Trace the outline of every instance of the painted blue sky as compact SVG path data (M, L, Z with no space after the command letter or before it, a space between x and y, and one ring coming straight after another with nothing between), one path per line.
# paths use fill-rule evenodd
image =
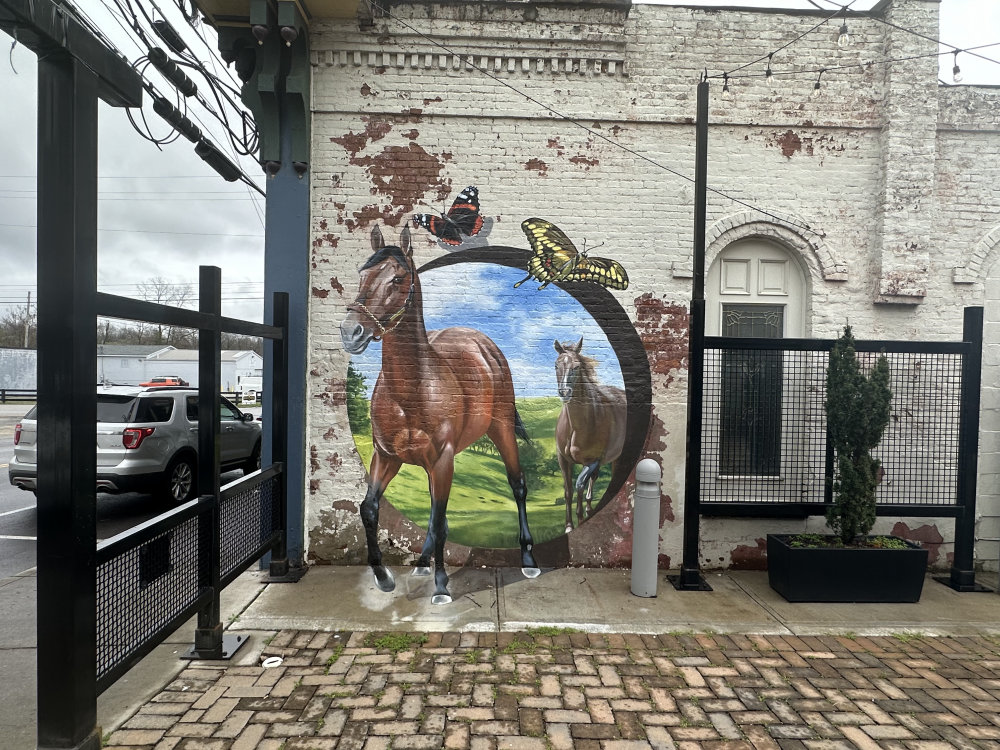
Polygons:
M565 343L574 343L582 337L584 341L582 353L598 360L598 375L601 382L624 388L620 365L606 335L583 306L570 295L553 285L539 291L539 282L531 279L515 290L512 286L526 275L523 270L487 263L470 263L455 264L420 273L425 320L428 331L460 325L475 328L487 334L497 343L510 364L517 398L557 396L554 369L556 354L553 345L555 338ZM352 361L365 377L369 398L381 366L381 342L373 342L363 354L353 356Z

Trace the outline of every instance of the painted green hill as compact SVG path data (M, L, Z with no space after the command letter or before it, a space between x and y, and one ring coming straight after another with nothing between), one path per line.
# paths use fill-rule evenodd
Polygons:
M447 511L450 541L470 546L489 548L518 548L517 511L502 462L493 452L487 438L456 456L454 479ZM565 516L561 475L557 464L554 433L562 402L557 398L535 398L517 401L517 407L531 440L530 446L519 440L521 460L529 485L527 508L529 527L537 544L564 534ZM426 529L429 518L430 506L427 476L420 467L404 465L386 490L385 499L416 524ZM370 464L372 449L371 433L369 428L354 432L355 443L366 467ZM611 467L603 467L594 489L594 504L603 496L610 479Z

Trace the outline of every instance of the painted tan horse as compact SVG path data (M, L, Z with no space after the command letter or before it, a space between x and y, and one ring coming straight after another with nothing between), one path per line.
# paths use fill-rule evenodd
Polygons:
M585 499L587 517L591 514L593 486L602 465L611 464L613 476L615 464L622 451L626 433L627 401L623 389L599 383L595 372L596 360L581 354L583 338L574 345L553 341L557 356L555 365L558 393L564 403L556 425L556 442L559 463L563 478L566 513L566 533L572 531L572 501L574 488L573 473L575 464L583 466L575 483L577 515L577 526L584 520L583 504Z
M540 574L532 552L533 543L526 516L527 485L520 465L516 435L527 437L515 408L513 382L508 363L496 344L481 331L457 327L429 332L425 328L419 277L414 264L408 229L402 230L399 247L386 245L377 226L370 235L374 254L361 266L359 292L340 328L344 349L353 355L363 352L371 341L382 339L382 368L373 391L371 409L373 448L368 490L360 509L367 540L369 564L382 591L393 591L395 583L391 572L383 565L377 538L379 503L386 488L403 463L421 466L428 475L431 509L426 539L414 573L429 576L429 555L434 551L436 588L431 603L440 604L451 602L444 562L444 546L447 535L446 511L453 478L455 456L485 434L498 448L517 507L522 571L527 578Z

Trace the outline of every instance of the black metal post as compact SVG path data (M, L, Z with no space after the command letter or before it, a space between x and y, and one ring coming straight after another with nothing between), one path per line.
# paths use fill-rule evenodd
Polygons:
M199 496L210 496L216 499L210 511L202 514L199 519L199 567L200 585L212 588L212 596L208 605L199 611L193 651L197 658L223 658L223 627L221 620L220 510L219 506L221 441L220 437L221 347L221 269L213 266L201 266L199 281L199 311L214 316L214 326L199 330L198 437L198 464L197 483Z
M271 450L273 463L283 463L283 468L278 477L278 497L275 506L276 519L281 531L279 545L272 553L268 572L272 578L284 578L290 575L287 548L288 519L287 514L287 462L288 368L289 298L287 291L273 294L273 325L282 329L282 338L271 342L271 353L272 357L269 425L272 437Z
M704 363L705 311L705 252L707 209L707 174L709 90L707 80L701 80L697 89L696 146L694 215L693 284L689 318L689 356L686 446L683 553L680 575L669 578L677 590L712 590L700 574L699 552L700 486L702 438L702 410Z
M97 242L97 78L89 68L74 57L54 51L38 58L38 204L37 212L38 362L37 639L38 748L97 749L102 744L96 725L96 462L95 425Z
M970 346L962 360L962 380L959 429L959 461L957 485L957 500L962 512L956 516L955 527L954 559L949 578L943 581L959 592L990 591L975 581L974 558L975 526L980 416L982 353L984 322L984 309L980 307L969 307L964 310L963 341Z

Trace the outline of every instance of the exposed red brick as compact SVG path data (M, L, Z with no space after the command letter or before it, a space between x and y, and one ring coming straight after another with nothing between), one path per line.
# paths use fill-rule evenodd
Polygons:
M384 216L393 216L396 223L429 193L436 194L439 201L444 200L451 191L451 182L442 176L443 161L424 150L419 144L412 142L405 146L389 146L384 148L381 153L373 156L351 158L351 164L365 167L373 183L373 193L386 196L392 209L388 208L378 211Z
M344 291L343 285L341 284L336 276L330 277L330 287L337 292L342 295Z
M569 159L570 162L575 164L584 166L588 171L591 167L596 166L600 163L598 159L594 158L589 158L582 155L577 155Z
M361 95L367 97L374 97L378 95L369 85L368 83L364 83L360 90Z
M667 376L666 386L669 386L673 378L672 372L687 367L689 321L687 308L682 305L662 300L647 293L635 299L637 319L636 328L649 358L651 372Z
M776 143L781 148L783 156L790 158L797 152L802 150L802 142L800 137L792 130L788 130L783 134L779 135L776 139Z
M319 298L323 299L327 298L329 294L329 290L312 287L312 295Z
M548 168L547 164L544 161L534 158L527 161L524 166L526 171L537 171L541 175L545 175Z
M893 527L891 534L910 541L918 542L924 548L928 550L928 565L934 565L938 560L944 539L936 525L927 524L911 529L905 522L899 521Z
M755 546L745 545L739 545L730 552L730 567L735 570L767 570L766 541L764 538L757 538Z
M356 155L367 147L370 142L381 140L392 130L392 124L383 118L363 118L365 129L360 133L356 134L352 131L342 136L329 138L332 142L342 145L351 155Z

